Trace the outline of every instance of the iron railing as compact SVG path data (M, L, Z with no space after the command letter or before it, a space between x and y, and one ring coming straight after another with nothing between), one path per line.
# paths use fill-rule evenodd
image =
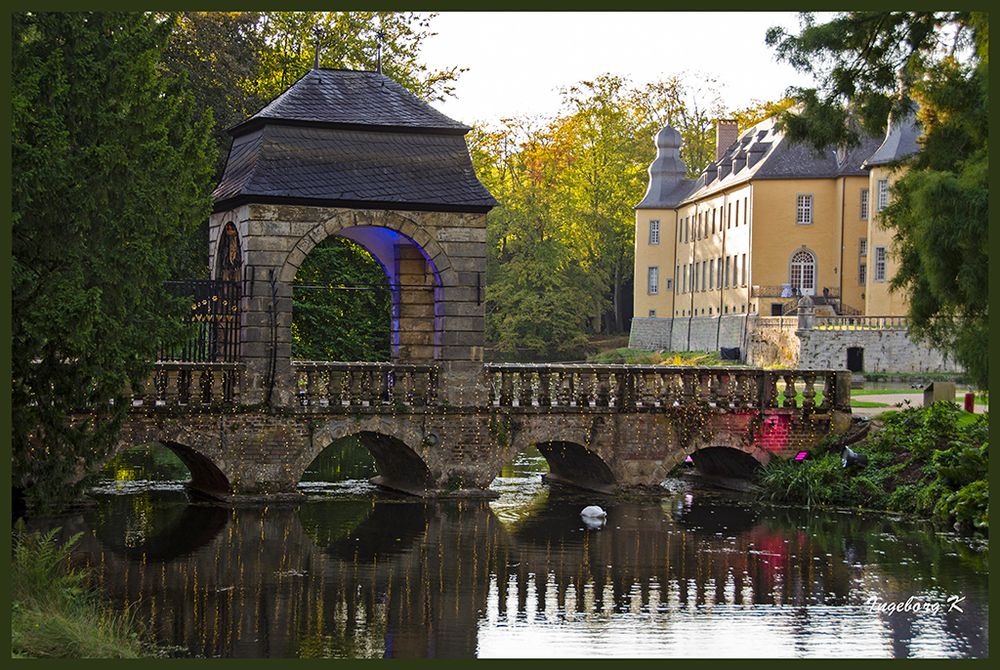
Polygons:
M210 362L234 362L240 359L240 305L242 294L241 282L199 279L166 282L167 291L177 297L190 299L190 309L183 319L184 334L182 340L161 347L157 357L161 361Z

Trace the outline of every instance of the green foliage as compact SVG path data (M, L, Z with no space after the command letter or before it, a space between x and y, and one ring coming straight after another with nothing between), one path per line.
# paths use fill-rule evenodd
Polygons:
M129 619L112 614L87 587L88 573L75 570L69 565L72 546L81 538L79 533L63 544L56 541L57 529L42 533L26 531L22 521L14 529L13 555L10 570L12 610L11 630L12 653L13 657L58 658L135 658L148 655L148 647Z
M211 108L218 122L214 138L220 154L216 169L220 176L229 144L228 129L256 112L307 72L314 65L316 30L320 33L321 67L374 70L376 66L379 30L383 35L382 63L384 73L427 101L439 100L453 93L453 84L463 70L456 66L434 72L419 60L425 40L432 35L429 25L435 14L379 11L353 11L348 12L182 12L173 17L174 28L164 55L164 65L172 74L190 76L199 108Z
M205 249L198 233L210 209L212 150L210 139L211 115L200 117L182 79L163 76L157 62L172 25L147 13L26 13L13 15L12 74L12 330L13 482L38 503L70 497L87 464L101 459L111 446L127 404L125 390L145 377L159 344L178 334L175 317L183 307L165 296L164 279L191 275ZM75 410L88 406L90 415L81 419Z
M818 149L831 143L857 143L860 128L875 133L883 131L890 110L897 119L909 114L915 101L922 132L920 151L903 162L905 171L893 187L893 203L880 214L880 220L893 231L899 266L891 286L908 294L912 334L952 352L980 388L988 387L988 153L989 101L988 78L988 20L985 14L962 12L849 12L817 25L809 14L803 15L803 28L797 36L773 28L766 38L784 61L819 78L818 88L797 90L794 97L800 105L780 117L791 139L809 141Z
M293 282L292 354L295 359L337 361L385 361L390 357L390 325L392 298L386 275L379 263L361 246L346 238L329 237L310 252L297 272Z
M564 88L561 114L550 120L506 119L496 128L476 128L470 135L470 148L477 174L501 204L487 216L489 256L487 271L487 339L503 353L519 352L539 358L580 359L588 332L624 332L634 261L634 205L640 201L647 186L647 167L656 155L652 138L668 122L683 135L682 155L692 177L714 158L715 118L724 114L716 83L702 79L697 86L678 76L636 87L623 77L607 74ZM746 119L772 108L763 102L740 117Z
M772 501L809 505L892 510L916 514L969 530L988 532L988 418L981 415L969 422L954 403L939 402L928 408L910 408L887 416L882 427L853 449L868 456L870 462L862 470L844 470L835 442L827 442L813 451L813 457L802 462L775 460L766 467L760 479L764 497Z

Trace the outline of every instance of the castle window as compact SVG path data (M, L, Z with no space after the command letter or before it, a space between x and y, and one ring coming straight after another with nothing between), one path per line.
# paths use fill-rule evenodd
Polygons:
M860 195L860 218L863 220L868 220L869 216L869 189L866 188L861 190Z
M859 241L859 256L867 256L867 238L861 238Z
M874 249L875 253L874 264L874 281L883 282L886 280L886 267L887 259L886 248L879 246Z
M655 318L656 316L656 310L654 309L650 309L648 314L650 318Z
M809 251L803 248L793 253L790 264L790 283L793 289L797 289L802 295L815 295L816 281L816 260L814 255Z
M747 261L745 252L742 256L741 271L741 285L746 287L747 283Z
M709 279L708 289L711 290L714 288L715 263L715 259L710 259L709 264L709 274L708 281Z
M730 283L730 277L731 257L726 255L725 264L725 275L724 279L725 281L724 286L729 289Z
M658 267L654 266L648 268L648 294L653 295L658 294L658 286L659 282L658 275Z
M867 270L867 263L859 263L859 272L858 276L859 284L863 286L866 284Z
M813 223L813 196L810 194L798 194L796 203L796 223L800 225L808 225Z
M877 182L877 211L881 212L888 206L889 194L888 179L879 179Z
M660 220L650 220L649 225L649 245L656 245L660 244Z

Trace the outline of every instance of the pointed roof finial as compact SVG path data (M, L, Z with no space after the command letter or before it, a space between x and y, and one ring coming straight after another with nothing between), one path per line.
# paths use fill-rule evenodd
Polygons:
M315 41L314 69L318 69L320 66L320 52L321 44L322 30L319 26L313 27L313 33Z
M379 30L375 33L378 41L377 46L377 62L376 71L378 74L382 74L382 50L385 37L385 33L380 26Z

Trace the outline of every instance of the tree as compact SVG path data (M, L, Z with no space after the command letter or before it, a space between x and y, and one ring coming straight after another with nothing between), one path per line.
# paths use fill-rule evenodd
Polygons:
M294 301L292 331L292 355L295 359L338 361L389 361L391 296L386 276L380 265L363 247L345 238L330 237L315 247L306 258L294 277Z
M420 52L426 39L432 35L428 24L435 16L401 12L368 12L182 12L173 17L174 27L163 58L164 66L174 75L188 74L198 106L211 109L217 121L215 139L219 154L216 167L216 178L220 177L224 167L230 140L227 130L259 110L302 76L314 65L316 35L319 34L321 67L375 70L381 34L383 68L385 73L426 101L440 100L453 93L452 84L462 71L458 65L438 71L430 69L420 61Z
M791 139L808 141L818 148L832 143L856 142L860 129L880 133L890 113L899 118L911 112L914 102L922 131L921 150L896 167L905 168L893 189L893 204L881 213L883 222L893 231L900 267L892 282L894 289L905 291L910 301L911 330L917 337L951 351L976 383L985 389L988 381L988 250L988 16L964 12L854 12L841 14L827 23L816 24L810 14L803 15L803 28L797 36L773 27L766 38L780 56L799 69L817 75L818 87L792 91L802 108L782 114L782 121Z
M144 380L159 344L177 332L162 282L173 276L191 276L190 241L210 211L211 114L199 117L182 78L165 77L157 64L172 23L145 13L33 13L14 14L12 36L12 313L13 482L37 502L56 501L72 495L74 481L109 452L129 402L125 391Z

